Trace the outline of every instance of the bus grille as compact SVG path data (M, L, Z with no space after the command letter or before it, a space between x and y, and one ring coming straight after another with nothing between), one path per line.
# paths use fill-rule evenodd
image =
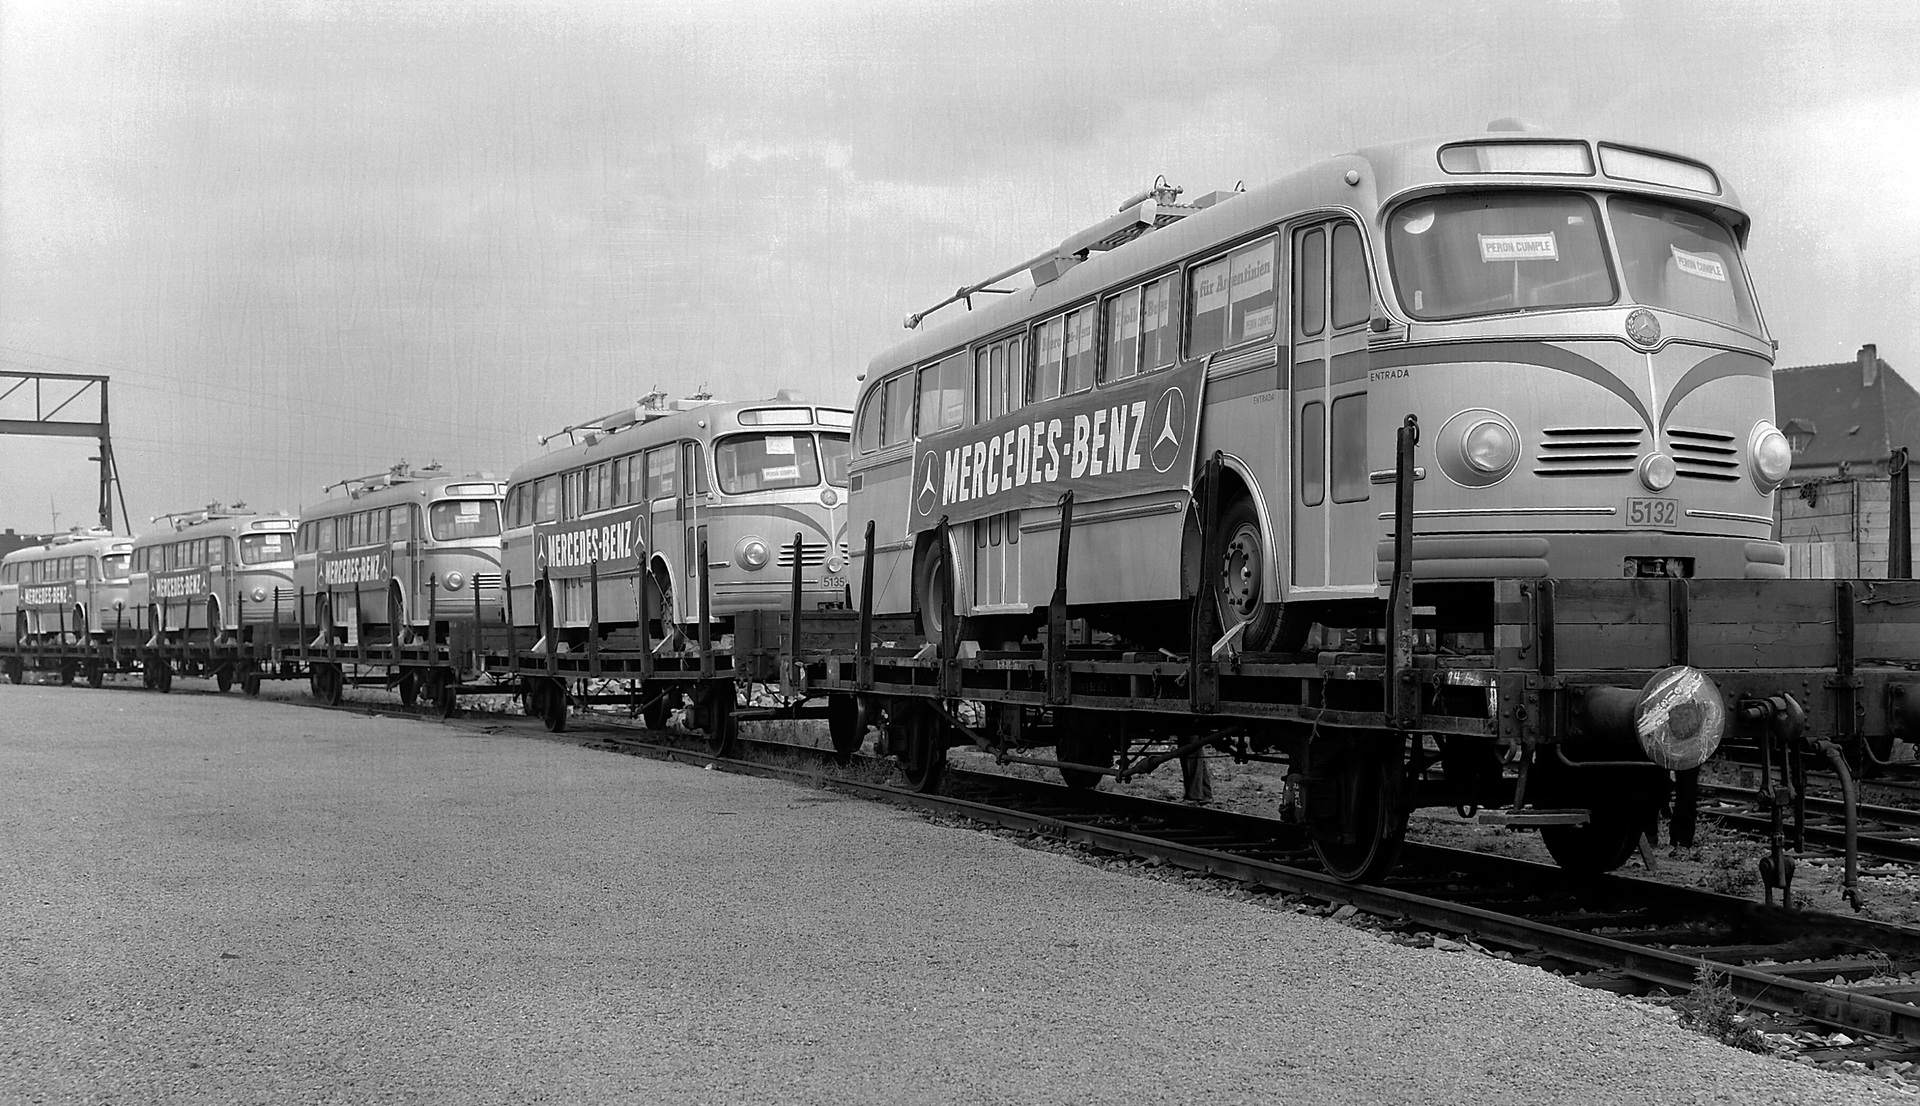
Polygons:
M498 590L502 587L504 579L502 574L475 572L471 578L473 588L477 591Z
M819 566L826 561L828 550L827 543L802 543L802 566ZM779 547L777 563L779 567L791 568L793 563L793 548L790 542ZM845 542L839 544L839 552L844 562L848 550Z
M1738 480L1739 463L1733 435L1710 431L1673 428L1668 429L1669 444L1676 463L1677 475L1681 477L1728 482Z
M1637 428L1599 427L1595 428L1548 428L1543 431L1533 470L1536 475L1553 477L1628 474L1633 472L1639 452L1641 431Z

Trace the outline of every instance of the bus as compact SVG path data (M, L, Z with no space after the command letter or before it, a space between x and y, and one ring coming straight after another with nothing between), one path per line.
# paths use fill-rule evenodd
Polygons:
M1244 651L1298 651L1314 626L1375 626L1391 575L1395 439L1406 415L1417 418L1412 569L1434 602L1423 623L1467 632L1486 623L1495 577L1784 578L1785 550L1772 536L1771 500L1792 459L1773 416L1772 347L1742 258L1750 220L1718 172L1690 157L1589 137L1495 132L1377 146L1322 161L1265 186L1180 200L1181 190L1159 181L1104 222L907 320L914 334L872 359L856 407L852 526L874 525L875 611L915 615L936 634L950 604L966 638L1020 638L1053 592L1063 493L1074 495L1068 594L1077 618L1148 645L1185 644L1192 600ZM975 305L997 283L1025 270L1033 284ZM975 309L923 328L925 315L964 298Z
M385 471L341 481L325 489L344 493L301 510L295 538L293 582L303 601L300 624L315 627L314 645L382 640L407 645L431 632L431 641L442 641L450 624L500 620L503 594L500 560L502 483L489 474L447 475L434 465L417 471L402 462Z
M11 645L75 644L108 640L127 611L131 541L100 527L57 536L45 545L17 550L0 559L0 643Z
M657 393L589 424L567 428L572 443L520 466L509 477L504 548L514 622L563 649L583 644L596 619L604 637L658 631L663 638L705 617L724 628L739 611L785 606L791 599L795 533L801 535L802 604L807 610L848 604L846 533L850 410L812 405L784 389L768 400L715 403L707 396L670 400ZM710 610L699 610L699 542L706 541ZM651 614L649 627L640 627L642 600Z
M295 518L282 512L252 513L240 505L229 508L216 503L196 510L155 517L167 526L138 536L132 546L131 623L153 647L177 633L181 644L197 635L213 644L266 640L262 629L276 623L291 630L297 624L296 593L293 583Z

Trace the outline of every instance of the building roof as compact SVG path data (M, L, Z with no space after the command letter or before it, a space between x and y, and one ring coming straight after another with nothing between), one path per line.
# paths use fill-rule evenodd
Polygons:
M1811 424L1814 435L1807 448L1793 457L1794 470L1837 466L1841 463L1883 463L1894 447L1920 448L1920 393L1878 356L1870 358L1875 370L1869 383L1862 361L1779 368L1774 375L1777 424L1790 432L1789 421Z

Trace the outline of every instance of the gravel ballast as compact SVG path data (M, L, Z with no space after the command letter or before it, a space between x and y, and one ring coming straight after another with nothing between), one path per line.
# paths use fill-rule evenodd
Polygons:
M23 686L0 690L0 1014L0 1101L1201 1103L1908 1102L1889 1085L1743 1053L1676 1027L1668 1013L1486 956L1408 947L1329 921L1128 875L827 792L582 749L526 730L351 715L234 698Z

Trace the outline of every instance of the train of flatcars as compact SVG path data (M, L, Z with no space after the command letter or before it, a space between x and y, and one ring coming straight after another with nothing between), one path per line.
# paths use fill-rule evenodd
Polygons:
M37 668L75 678L136 669L162 690L178 670L242 682L303 677L328 702L352 683L382 683L451 711L461 694L513 693L556 729L583 703L620 702L660 726L676 708L725 749L748 683L766 683L789 714L823 713L842 749L875 735L915 787L937 787L949 747L970 743L1005 754L1044 745L1076 787L1212 750L1288 764L1285 814L1302 822L1330 872L1364 880L1390 866L1412 808L1443 804L1539 832L1564 867L1600 872L1620 865L1723 740L1758 745L1784 782L1775 817L1809 759L1860 767L1912 732L1920 696L1920 594L1909 581L1789 581L1771 510L1792 455L1773 417L1773 348L1743 262L1750 220L1716 170L1689 157L1582 137L1492 133L1369 148L1314 164L1264 187L1191 198L1159 181L1100 224L908 318L909 338L872 359L852 413L782 395L758 402L650 401L567 431L571 441L500 480L397 469L352 481L297 517L203 511L134 541L94 533L10 556L0 568L0 639L11 678ZM926 315L963 300L970 310L923 328ZM1032 287L996 287L1024 270Z

